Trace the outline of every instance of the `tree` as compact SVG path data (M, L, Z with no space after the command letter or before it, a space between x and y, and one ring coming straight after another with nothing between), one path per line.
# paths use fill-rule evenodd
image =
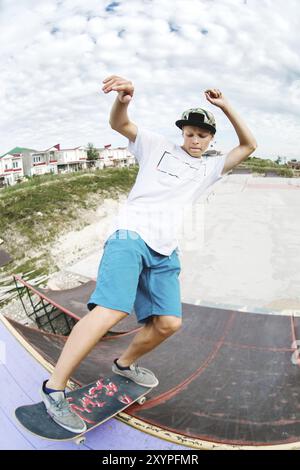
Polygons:
M87 148L87 158L89 161L93 161L93 162L99 158L99 154L97 150L92 143L88 143Z

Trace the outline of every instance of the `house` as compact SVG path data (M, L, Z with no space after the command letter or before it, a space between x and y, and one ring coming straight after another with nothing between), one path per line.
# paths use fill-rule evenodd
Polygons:
M60 150L59 144L49 148L49 149L41 151L32 151L29 153L25 153L23 156L24 174L27 176L31 176L42 175L48 173L58 173L57 166L58 159Z
M2 185L14 184L25 176L33 176L54 173L78 171L87 167L87 150L83 146L70 149L60 149L60 143L45 150L37 151L38 150L17 147L1 157L0 158L0 186L2 178Z
M222 155L222 152L218 150L215 149L215 145L216 143L214 140L209 146L207 150L203 153L203 156L215 156Z
M96 161L96 168L102 169L108 167L121 167L119 168L129 167L136 164L137 162L134 156L129 152L127 147L123 147L111 148L111 144L107 144L104 148L97 149L99 153L99 160Z
M86 169L92 165L87 156L88 149L84 146L62 149L59 143L47 149L39 151L32 149L16 147L4 155L0 157L0 186L12 185L21 180L26 176L30 177L43 174L73 172ZM108 167L129 167L137 163L135 157L130 153L126 147L111 148L111 144L107 144L103 148L97 149L99 156L93 165L96 168L100 169Z
M289 168L290 168L294 170L300 170L300 161L298 161L295 159L291 159L287 164Z
M88 168L87 167L87 149L83 146L66 149L60 149L60 143L43 151L35 152L31 154L31 158L27 160L27 156L26 155L25 174L29 176L51 173L57 174L58 173L72 172Z
M24 154L32 152L33 150L19 147L15 147L15 148L0 157L0 186L14 185L18 181L22 180L24 176L24 172L23 159Z
M57 161L57 167L59 173L79 171L79 170L86 169L88 165L87 150L85 146L74 147L76 148L66 149L60 149L57 155L58 160Z

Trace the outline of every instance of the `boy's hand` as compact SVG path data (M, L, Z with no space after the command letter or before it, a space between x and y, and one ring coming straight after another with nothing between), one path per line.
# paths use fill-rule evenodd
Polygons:
M214 105L223 109L230 104L219 89L208 89L206 90L205 91L205 95L207 100Z
M108 93L113 90L118 92L118 98L121 103L125 104L130 102L133 96L134 92L134 87L132 82L124 78L117 76L113 75L108 77L103 80L104 85L102 89L104 93Z

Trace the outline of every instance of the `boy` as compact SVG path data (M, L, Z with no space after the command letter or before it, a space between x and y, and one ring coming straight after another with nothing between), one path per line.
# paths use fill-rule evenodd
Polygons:
M196 201L203 192L232 168L247 158L256 148L257 144L252 134L218 89L209 89L204 92L208 101L222 110L231 122L239 139L239 145L224 156L212 157L202 157L217 130L213 114L200 108L188 109L175 124L182 130L184 141L182 146L175 145L161 135L139 128L128 118L127 108L133 96L134 88L132 82L114 75L104 79L103 93L114 91L118 93L110 114L110 124L112 128L129 139L129 150L138 158L139 170L136 181L111 230L111 234L106 241L98 273L96 287L88 303L89 313L75 325L61 354L51 378L43 383L41 394L48 412L57 423L73 432L83 432L86 424L71 410L65 397L64 390L68 380L74 370L110 328L129 315L134 306L138 321L143 325L126 351L112 365L112 371L145 386L158 386L158 380L150 370L135 365L136 360L152 350L177 331L181 325L181 306L179 282L180 262L178 257L176 231L182 221L177 217L181 208Z

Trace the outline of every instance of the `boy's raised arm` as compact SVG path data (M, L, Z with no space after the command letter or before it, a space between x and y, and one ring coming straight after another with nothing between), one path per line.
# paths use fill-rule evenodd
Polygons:
M104 93L108 93L111 91L117 91L118 94L114 103L111 110L110 117L109 121L112 128L126 137L130 140L134 142L137 134L137 127L129 118L127 112L128 105L133 97L134 91L134 87L132 82L118 76L112 75L103 80L104 85L102 89Z
M233 126L237 134L239 141L239 145L230 151L227 156L222 174L226 173L233 168L249 157L257 147L257 143L253 135L243 120L229 103L219 89L207 89L205 93L207 100L222 110Z

